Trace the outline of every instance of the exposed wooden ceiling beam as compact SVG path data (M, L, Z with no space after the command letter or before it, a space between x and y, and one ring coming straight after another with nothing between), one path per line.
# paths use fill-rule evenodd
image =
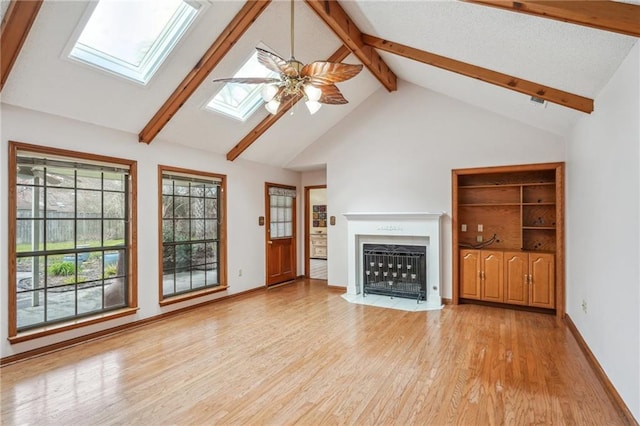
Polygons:
M363 41L368 45L378 49L443 69L499 86L514 91L544 99L550 102L590 114L595 107L592 99L570 93L516 77L491 70L442 56L369 35L363 34Z
M249 147L287 112L302 98L300 96L291 99L290 101L282 105L276 115L270 114L266 117L250 132L228 152L226 156L227 160L232 161L242 154ZM346 46L342 45L328 60L330 62L342 62L351 52Z
M19 54L42 4L42 0L12 0L6 11L2 21L2 26L0 32L0 91L2 90L7 80L11 70Z
M270 3L270 0L249 0L242 8L185 78L147 124L139 134L139 141L149 144L168 122L208 76L213 69L224 57L232 47Z
M374 49L364 44L362 40L362 33L336 0L306 0L306 2L316 13L331 29L338 37L385 87L389 91L393 91L397 90L397 77Z
M595 1L591 0L583 1L576 0L570 1L553 0L549 1L528 0L516 1L492 0L462 0L467 2L495 7L506 10L528 14L590 27L602 30L620 33L640 38L640 5L613 1Z

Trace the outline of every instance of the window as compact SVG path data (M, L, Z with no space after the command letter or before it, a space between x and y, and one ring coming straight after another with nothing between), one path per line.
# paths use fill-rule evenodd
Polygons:
M271 186L268 190L269 192L270 218L270 234L271 238L287 238L293 236L293 218L294 200L296 196L295 189Z
M135 229L135 211L131 203L135 186L135 162L10 142L10 186L16 190L11 192L10 208L10 337L36 329L100 315L101 320L109 319L108 312L136 307L135 276L133 276L134 246L131 229Z
M264 84L248 84L226 83L222 88L206 106L205 109L221 113L241 121L244 121L256 111L260 105L264 104L261 94ZM247 61L233 77L234 78L248 77L263 78L278 77L278 73L271 71L259 63L257 59L257 50Z
M160 215L162 219L161 230L161 253L160 296L161 304L177 301L225 289L224 258L225 249L222 243L224 239L223 207L224 203L224 176L168 167L160 165L159 172L162 181Z
M198 13L200 5L192 1L170 0L102 1L97 3L70 53L69 57L119 75L142 84L146 85L192 23Z

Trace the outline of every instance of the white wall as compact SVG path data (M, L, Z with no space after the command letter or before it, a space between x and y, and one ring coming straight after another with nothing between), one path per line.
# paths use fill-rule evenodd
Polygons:
M396 211L419 212L447 212L443 224L443 268L442 297L452 298L451 264L451 170L456 168L563 161L565 147L562 137L516 122L498 115L401 81L397 92L389 93L381 89L299 156L291 165L302 167L322 161L327 163L327 190L329 215L336 215L336 226L328 227L328 284L338 286L347 286L347 232L344 212L391 212Z
M301 190L299 173L241 160L229 162L223 156L192 149L158 140L149 145L137 143L137 135L1 104L0 177L0 266L2 286L0 293L1 324L0 335L1 356L4 357L135 320L146 318L189 305L262 286L265 282L264 227L258 226L258 216L264 215L264 181L297 186ZM23 343L11 345L7 340L7 293L8 267L7 252L8 228L7 157L9 140L131 159L138 161L138 286L139 312L133 317L127 317ZM225 174L227 180L228 291L162 308L158 305L157 210L157 164L168 165ZM298 272L302 273L302 256L298 255ZM239 268L243 270L242 278L238 276ZM300 244L298 252L303 253Z
M595 100L595 112L578 123L567 143L567 312L610 379L636 418L640 420L640 130L640 43L636 43L627 58L607 85ZM586 314L581 307L583 300L588 304Z
M326 185L326 171L323 167L322 169L317 170L303 171L301 178L301 184L303 187L307 186Z

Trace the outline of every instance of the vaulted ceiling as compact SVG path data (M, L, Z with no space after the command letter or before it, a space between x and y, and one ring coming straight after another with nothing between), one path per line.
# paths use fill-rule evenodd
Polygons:
M1 71L1 102L133 133L143 144L163 140L226 155L229 160L241 158L282 167L340 121L375 91L413 90L422 87L561 135L566 134L580 117L598 108L594 100L640 36L640 1L418 1L296 1L296 57L304 63L323 59L364 64L365 70L353 79L338 85L350 104L326 106L312 117L299 103L273 117L261 108L244 123L202 108L222 86L213 79L232 76L261 42L285 58L289 51L289 1L204 1L206 8L148 85L141 86L69 60L64 53L74 41L88 1L2 1ZM532 104L531 95L548 100L545 108Z

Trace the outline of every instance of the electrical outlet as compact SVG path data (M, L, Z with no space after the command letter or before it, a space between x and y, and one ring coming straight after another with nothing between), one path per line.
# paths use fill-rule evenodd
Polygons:
M478 230L478 232L483 232L483 224L478 224L477 228Z
M587 312L587 303L583 298L581 306L584 313L586 314Z
M238 272L238 277L242 277L243 272L242 269L239 269Z
M467 232L467 226L466 224L462 224L461 227L461 232Z
M476 239L478 243L479 242L483 242L483 236L481 235L477 235Z

